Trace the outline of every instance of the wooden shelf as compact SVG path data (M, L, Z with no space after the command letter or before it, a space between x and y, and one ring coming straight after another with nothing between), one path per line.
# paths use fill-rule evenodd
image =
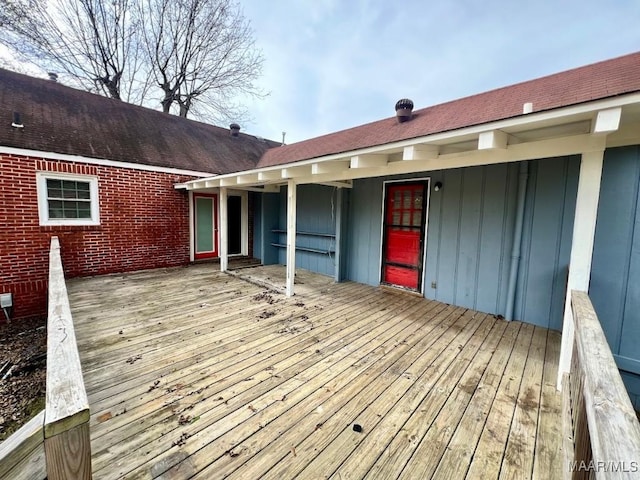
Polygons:
M335 238L335 234L328 233L324 233L308 232L297 231L295 235L313 236L318 237ZM287 230L275 229L271 232L282 234L287 233Z
M335 254L335 250L326 250L308 247L300 246L296 246L296 250L299 251L303 251L313 253L331 255ZM285 248L288 246L285 244L275 243L271 243L272 246L280 248Z

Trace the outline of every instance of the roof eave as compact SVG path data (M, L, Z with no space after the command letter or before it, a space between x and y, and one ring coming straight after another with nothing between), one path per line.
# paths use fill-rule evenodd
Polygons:
M537 145L540 158L578 153L600 147L607 135L616 130L602 132L592 131L599 113L604 112L615 117L615 111L631 106L640 106L640 91L622 95L544 111L519 115L514 117L448 131L435 133L394 142L300 160L280 165L270 166L195 180L182 185L189 190L197 190L224 187L239 189L251 189L283 184L292 178L298 183L325 183L329 181L353 179L476 165L490 152L503 162L521 160L530 155L535 155ZM535 136L534 132L555 129L567 132L557 138L540 138L525 142L510 143L518 136ZM460 152L446 152L456 145L462 146ZM522 152L526 143L531 153L526 155ZM505 154L510 148L515 155ZM498 163L488 158L485 163Z

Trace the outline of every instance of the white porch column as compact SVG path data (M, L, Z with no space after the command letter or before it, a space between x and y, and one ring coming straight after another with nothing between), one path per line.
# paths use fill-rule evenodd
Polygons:
M228 269L228 218L227 187L220 187L219 192L219 223L220 221L219 230L220 234L219 243L220 247L219 251L220 265L221 272L226 272Z
M289 179L287 191L287 243L286 274L286 296L290 297L294 295L295 267L296 237L296 214L297 192L297 185L293 179Z
M604 150L582 153L574 223L571 252L563 321L562 341L560 354L557 386L560 390L562 386L562 376L570 370L574 339L574 327L571 304L571 290L577 290L588 292L590 276L598 205L602 171Z

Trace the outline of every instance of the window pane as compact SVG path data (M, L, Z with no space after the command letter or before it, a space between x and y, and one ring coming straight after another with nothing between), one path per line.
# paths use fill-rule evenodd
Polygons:
M61 189L62 187L62 181L60 180L51 179L47 179L47 188L49 189L53 188L57 189Z
M47 189L48 211L50 219L92 219L90 182L72 180L46 179Z
M84 204L79 204L78 211L78 218L86 219L90 219L91 217L91 211L90 206L89 204L83 205Z
M85 199L89 200L90 198L90 191L87 189L86 191L82 190L79 188L77 192L77 198L80 199Z
M63 193L63 198L68 198L73 199L77 198L77 194L74 188L73 190L70 189L64 189L62 193Z

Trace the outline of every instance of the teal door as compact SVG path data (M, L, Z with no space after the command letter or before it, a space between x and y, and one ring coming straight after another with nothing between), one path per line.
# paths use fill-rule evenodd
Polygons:
M194 255L195 259L212 258L218 256L217 237L217 195L194 194L194 240L195 244Z

